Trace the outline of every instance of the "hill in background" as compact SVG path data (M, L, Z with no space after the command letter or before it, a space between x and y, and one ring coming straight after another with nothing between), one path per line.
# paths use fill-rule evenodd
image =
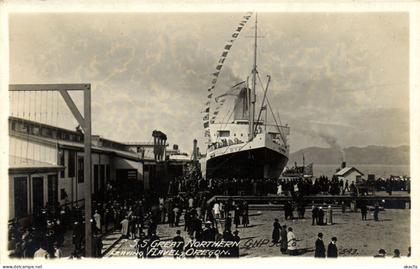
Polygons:
M303 153L305 157L305 163L324 164L340 164L344 158L347 163L356 164L390 164L394 165L401 164L407 165L410 164L410 150L409 146L388 147L371 145L364 147L348 147L343 149L337 148L309 147L290 154L289 159L289 166L295 162L297 162L301 166L302 162Z

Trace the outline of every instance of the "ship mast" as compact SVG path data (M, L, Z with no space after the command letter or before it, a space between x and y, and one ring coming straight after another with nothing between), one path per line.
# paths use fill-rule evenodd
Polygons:
M252 74L252 87L250 97L249 122L249 141L252 141L254 137L254 126L255 112L256 92L256 85L257 65L257 12L255 15L255 21L254 42L254 60Z

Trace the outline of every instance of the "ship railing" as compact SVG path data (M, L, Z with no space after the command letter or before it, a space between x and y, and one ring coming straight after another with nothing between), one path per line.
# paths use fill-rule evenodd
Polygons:
M238 139L238 138L233 139L235 140L229 139L222 139L221 142L216 142L212 143L209 147L209 150L212 151L216 149L228 147L230 146L244 143L243 141Z

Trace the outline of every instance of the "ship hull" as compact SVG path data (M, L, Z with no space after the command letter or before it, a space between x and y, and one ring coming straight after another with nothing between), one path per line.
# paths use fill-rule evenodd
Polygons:
M280 152L264 147L252 149L217 156L206 161L206 178L278 178L281 174L288 161L288 157Z

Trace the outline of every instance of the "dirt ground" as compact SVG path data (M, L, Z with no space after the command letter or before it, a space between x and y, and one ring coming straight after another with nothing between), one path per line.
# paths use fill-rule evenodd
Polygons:
M380 221L374 222L372 212L369 213L367 221L361 221L361 213L342 213L335 209L333 217L334 225L312 226L312 222L310 212L307 212L305 219L285 220L283 212L279 211L250 211L250 224L248 228L239 227L238 230L241 238L240 247L240 257L289 257L280 253L279 246L274 246L271 242L272 226L274 218L278 218L282 226L284 224L293 228L298 241L298 245L300 256L314 256L314 244L319 232L324 233L324 243L326 247L333 236L338 238L337 247L338 245L339 256L374 256L381 247L387 251L387 256L392 256L395 248L401 250L401 256L406 256L410 243L410 209L390 209L380 212L379 217ZM183 238L184 237L188 243L188 237L182 226L178 228L169 228L167 224L158 225L158 234L162 241L167 241L172 239L175 235L177 229L181 229ZM118 256L119 250L131 248L133 244L132 240L123 239L114 249L110 251L108 257Z

